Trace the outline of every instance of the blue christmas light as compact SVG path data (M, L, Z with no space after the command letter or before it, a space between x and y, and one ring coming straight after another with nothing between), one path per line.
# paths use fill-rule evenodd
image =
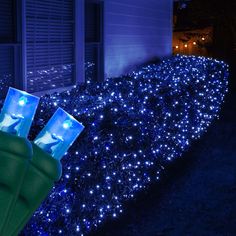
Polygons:
M60 160L82 131L84 129L83 125L76 120L62 109L59 108L52 117L47 124L43 130L42 130L34 141L34 143L40 147L42 149L47 152L53 157L56 159Z
M180 157L189 147L194 140L200 138L214 119L218 117L227 90L228 67L224 62L208 58L191 56L178 56L164 60L159 64L151 64L137 70L126 76L118 78L110 78L101 83L88 82L63 93L57 93L43 97L36 118L37 122L33 128L32 136L35 136L53 113L58 105L66 110L74 117L82 122L86 127L83 133L83 137L72 146L65 158L62 159L63 169L63 175L61 180L55 187L50 196L38 210L24 231L22 235L26 236L37 235L85 235L109 218L117 218L123 211L122 206L125 201L134 197L137 192L147 187L149 183L160 179L162 173L168 163ZM70 127L70 122L61 123L64 128ZM92 65L86 73L92 76Z
M26 105L28 100L27 97L23 96L19 99L18 104L21 106L25 106Z
M9 88L9 90L2 109L0 116L0 130L6 132L22 137L27 137L30 128L37 108L39 102L39 98L22 91L13 88Z

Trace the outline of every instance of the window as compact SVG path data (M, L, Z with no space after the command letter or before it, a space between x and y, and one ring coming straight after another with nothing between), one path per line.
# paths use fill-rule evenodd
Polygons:
M84 62L90 62L94 64L91 78L97 81L102 80L104 72L103 65L103 2L96 0L19 0L0 0L0 91L1 97L5 96L9 86L13 86L17 88L22 89L32 93L61 88L69 87L79 82L84 82L85 75L84 70Z
M75 44L74 27L75 23L74 4L74 0L26 0L26 47L27 69L27 90L30 92L37 92L56 88L67 87L75 84Z

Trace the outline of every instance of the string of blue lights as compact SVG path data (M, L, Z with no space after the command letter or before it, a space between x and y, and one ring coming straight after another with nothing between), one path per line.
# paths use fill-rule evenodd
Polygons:
M151 64L120 78L110 78L101 83L95 83L89 80L86 84L75 87L71 91L44 96L41 101L32 131L31 138L35 136L59 106L68 112L83 123L86 128L80 138L72 147L62 161L63 167L63 175L61 181L56 185L48 198L35 214L23 233L25 235L85 235L104 221L110 218L119 216L123 211L122 205L125 200L135 197L135 193L147 187L150 182L158 180L167 163L181 156L194 140L200 138L212 121L217 118L227 90L228 66L223 62L202 57L177 55L158 64Z

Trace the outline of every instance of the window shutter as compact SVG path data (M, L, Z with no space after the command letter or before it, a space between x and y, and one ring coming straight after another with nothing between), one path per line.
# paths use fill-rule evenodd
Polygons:
M74 57L74 18L74 0L26 0L26 39L27 61L27 90L30 92L34 92L69 86L74 84Z
M85 62L94 64L95 65L88 70L91 72L86 74L86 80L91 79L94 81L98 81L102 80L103 74L102 76L103 70L102 72L103 64L103 43L102 32L103 28L102 19L103 12L102 7L102 2L96 1L87 0L85 3Z
M0 43L8 43L13 41L14 39L14 28L13 9L13 0L1 0L0 3L0 15L1 13L0 20Z
M98 79L98 69L97 71L98 63L98 46L91 43L86 43L85 52L85 60L86 64L93 64L93 66L89 68L89 73L86 74L86 80L90 80L97 81Z
M14 33L13 4L13 0L1 0L0 3L0 98L5 97L6 94L9 86L14 86L14 45L12 44L14 40Z

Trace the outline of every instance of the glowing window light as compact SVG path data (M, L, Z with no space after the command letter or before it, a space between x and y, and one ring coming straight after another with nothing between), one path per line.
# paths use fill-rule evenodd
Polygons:
M177 45L174 47L177 49L180 47Z
M23 91L18 90L13 88L9 88L8 93L3 106L0 116L0 130L4 132L10 133L21 137L27 137L39 102L39 98L35 96L29 94Z
M189 46L186 44L183 46L186 48Z
M196 45L196 42L194 40L193 45Z
M60 160L82 131L84 128L84 126L76 120L70 115L66 112L63 109L59 108L52 117L49 121L45 127L39 134L35 140L34 143L53 157L58 160Z
M202 41L205 41L205 37L202 37Z

